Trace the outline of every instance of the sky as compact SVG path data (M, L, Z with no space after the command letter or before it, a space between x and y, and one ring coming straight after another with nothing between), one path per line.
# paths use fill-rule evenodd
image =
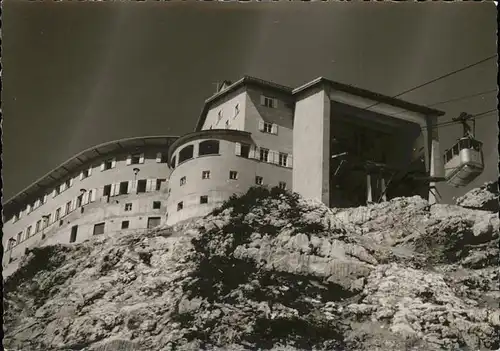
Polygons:
M481 2L384 3L330 2L219 3L215 2L85 2L63 1L31 2L20 0L5 0L3 4L2 52L3 78L2 102L3 124L3 161L4 201L80 151L97 144L121 138L151 135L180 135L193 131L205 99L215 92L217 82L225 79L235 81L247 74L294 88L319 76L393 96L445 74L496 54L496 10L493 3ZM474 114L497 109L497 60L493 59L404 95L400 98L419 104L428 105L489 91L485 94L433 106L446 112L439 122L446 122L463 111ZM473 188L498 177L498 115L495 111L476 120L476 137L483 141L486 170L468 187L457 189L441 184L437 187L445 203ZM442 150L451 146L462 133L461 126L456 124L439 129Z

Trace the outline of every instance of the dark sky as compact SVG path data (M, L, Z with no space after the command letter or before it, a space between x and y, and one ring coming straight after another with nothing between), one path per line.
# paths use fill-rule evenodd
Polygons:
M96 144L126 137L163 134L178 135L192 131L205 99L215 91L215 82L225 79L236 80L246 74L294 87L321 76L393 96L403 91L496 53L496 10L493 3L288 3L99 2L52 1L38 2L8 0L3 2L3 156L4 201L76 153ZM425 105L495 89L497 85L497 63L494 59L485 63L402 96L406 100ZM445 186L438 188L446 201L488 180L496 180L498 153L497 113L477 119L477 136L485 142L486 169L482 176L467 188L458 190ZM435 106L447 112L441 121L448 121L462 111L477 113L497 108L496 92ZM461 134L461 127L455 125L439 129L443 149L449 147Z

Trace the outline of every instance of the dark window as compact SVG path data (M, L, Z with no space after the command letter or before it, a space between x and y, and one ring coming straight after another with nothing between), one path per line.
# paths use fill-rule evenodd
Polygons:
M58 208L55 213L55 221L57 221L60 217L61 208Z
M279 153L279 165L282 166L286 166L287 164L288 155L285 153Z
M153 209L160 209L161 207L161 202L159 201L153 201Z
M236 180L238 175L239 174L235 171L230 171L229 174L229 179L234 180Z
M121 229L128 229L129 227L129 221L122 221L121 225Z
M71 187L71 181L69 178L67 181L66 179L65 186L66 184L66 189Z
M267 107L273 108L276 107L276 100L272 98L266 97L264 95L263 100L263 105Z
M128 181L124 181L126 182L121 182L119 188L119 193L120 195L127 194L128 192Z
M21 243L22 239L22 232L19 232L17 235L17 244Z
M262 185L263 183L263 177L260 176L256 176L255 179L255 183L258 185Z
M41 227L40 229L41 225L41 220L38 220L36 223L35 231L36 233L40 231Z
M201 196L200 199L200 204L207 204L208 202L208 196L204 195L206 196Z
M83 179L89 177L89 169L82 171L82 177Z
M286 183L284 182L279 182L279 185L278 185L280 189L285 190L286 190Z
M148 219L147 228L150 229L159 226L161 221L161 217L149 217Z
M31 234L32 225L31 227L30 225L27 229L26 235L28 238Z
M262 161L267 162L268 161L269 149L261 148L260 151L260 159L259 157L260 161Z
M263 131L267 133L272 133L272 123L264 122L264 127Z
M452 147L453 153L454 155L458 155L459 153L459 147L458 142L457 144L453 146L453 149Z
M71 201L70 201L66 203L66 214L70 213L71 207Z
M112 168L112 160L108 160L104 162L104 169L107 170L108 170Z
M126 203L125 206L125 211L131 211L132 209L132 203Z
M209 179L210 177L210 171L202 171L202 179Z
M145 179L143 180L139 180L137 186L137 193L142 193L146 192L146 190L147 180Z
M182 186L186 184L186 177L184 176L180 178L180 186Z
M157 179L156 182L156 189L158 192L161 188L161 184L167 180L165 179Z
M99 235L104 233L105 225L105 223L99 223L94 225L93 235Z
M200 156L204 155L215 154L219 154L219 141L217 140L207 140L199 143L199 154Z
M185 147L179 152L179 163L183 162L189 159L193 158L194 145L189 145Z
M175 165L176 161L176 157L174 156L172 159L171 163L173 168L175 168L176 164Z
M68 242L72 243L76 241L77 236L77 232L78 226L76 225L71 228L70 241Z
M64 223L65 222L61 219L59 222L59 226L62 226Z
M78 207L76 208L81 207L83 199L83 194L77 197L76 207Z
M183 202L179 202L177 205L177 211L179 211L183 209Z
M131 156L131 164L139 164L140 162L141 155L140 154L136 154Z
M241 144L241 156L247 158L249 157L250 147L250 145L245 144Z
M107 185L105 185L103 191L103 196L110 196L111 192L111 185L109 184Z

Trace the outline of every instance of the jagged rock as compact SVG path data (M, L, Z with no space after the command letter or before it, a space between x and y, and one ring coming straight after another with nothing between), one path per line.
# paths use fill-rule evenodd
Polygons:
M59 245L32 250L19 270L5 281L5 344L9 350L43 350L74 349L93 351L138 350L392 350L494 350L500 348L500 324L498 280L498 216L487 211L448 205L430 205L419 197L393 199L389 202L351 209L330 209L317 202L278 190L255 188L239 198L234 197L206 217L165 228L109 238L98 237L75 246Z
M500 208L500 204L499 200L500 196L498 181L493 182L488 182L479 188L473 189L467 193L463 196L456 199L456 204L463 207L476 209L480 209L493 212L499 212Z

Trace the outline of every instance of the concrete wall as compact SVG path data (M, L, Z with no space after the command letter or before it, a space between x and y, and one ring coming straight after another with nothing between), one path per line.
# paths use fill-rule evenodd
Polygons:
M76 198L82 194L81 189L85 189L87 195L90 190L95 193L93 201L88 196L84 194L83 204L87 207L97 206L102 208L101 214L97 216L94 220L104 221L108 215L119 216L121 211L127 218L130 214L122 209L116 213L111 205L115 199L122 198L127 195L112 196L110 203L104 202L102 198L104 186L108 184L118 184L124 181L129 181L129 192L135 195L137 181L143 179L149 180L152 186L147 189L149 193L155 193L159 198L160 192L156 191L156 179L169 179L170 170L166 163L158 163L156 159L157 151L144 152L144 163L127 165L127 157L129 153L115 155L116 162L114 168L101 172L101 161L97 160L91 163L92 171L90 176L80 180L80 172L75 172L72 177L72 186L53 198L53 189L47 189L47 202L29 213L23 211L20 219L14 222L12 218L4 224L2 241L5 251L9 238L17 238L18 233L22 233L21 242L17 242L12 251L14 257L18 251L24 253L24 249L41 240L42 232L46 234L53 231L57 232L63 228L59 224L62 219L65 224L70 216L75 217L71 222L79 218L87 218L87 213L80 213L80 209L76 209ZM43 229L44 215L51 215L47 227ZM64 210L70 200L72 205L70 214L66 214ZM61 215L59 219L55 220L55 211L61 207ZM36 223L41 220L40 230L35 233ZM28 226L32 226L30 237L26 236ZM136 178L133 171L134 167L140 169ZM10 254L8 249L4 256L7 260ZM161 184L164 190L167 186L167 181ZM104 209L110 206L110 211ZM89 165L83 168L88 169ZM82 228L82 233L86 230Z
M245 124L244 114L246 101L246 94L243 88L238 90L227 95L209 109L204 123L201 129L203 130L214 129L225 129L227 120L229 123L229 129L244 130ZM221 118L219 118L219 113L221 113Z
M237 140L220 140L220 151L218 155L206 155L188 160L178 165L172 172L169 183L169 196L167 202L167 224L172 225L180 221L194 217L206 215L213 209L229 198L234 193L243 193L256 184L255 177L259 176L263 177L263 185L278 186L279 182L286 182L287 186L291 188L291 169L239 156L235 154ZM201 139L179 146L177 152L187 145L192 144L196 145L206 139ZM229 171L238 171L238 180L229 179ZM202 179L202 171L210 171L210 179ZM200 204L200 196L208 196L208 204ZM183 209L178 212L177 207L179 202L183 202ZM181 177L186 177L186 183L181 186L180 181Z
M329 187L330 163L329 156L330 148L329 144L330 134L330 103L327 92L323 89L316 89L296 102L294 119L293 142L294 165L293 172L293 191L298 193L307 198L317 199L329 206Z

